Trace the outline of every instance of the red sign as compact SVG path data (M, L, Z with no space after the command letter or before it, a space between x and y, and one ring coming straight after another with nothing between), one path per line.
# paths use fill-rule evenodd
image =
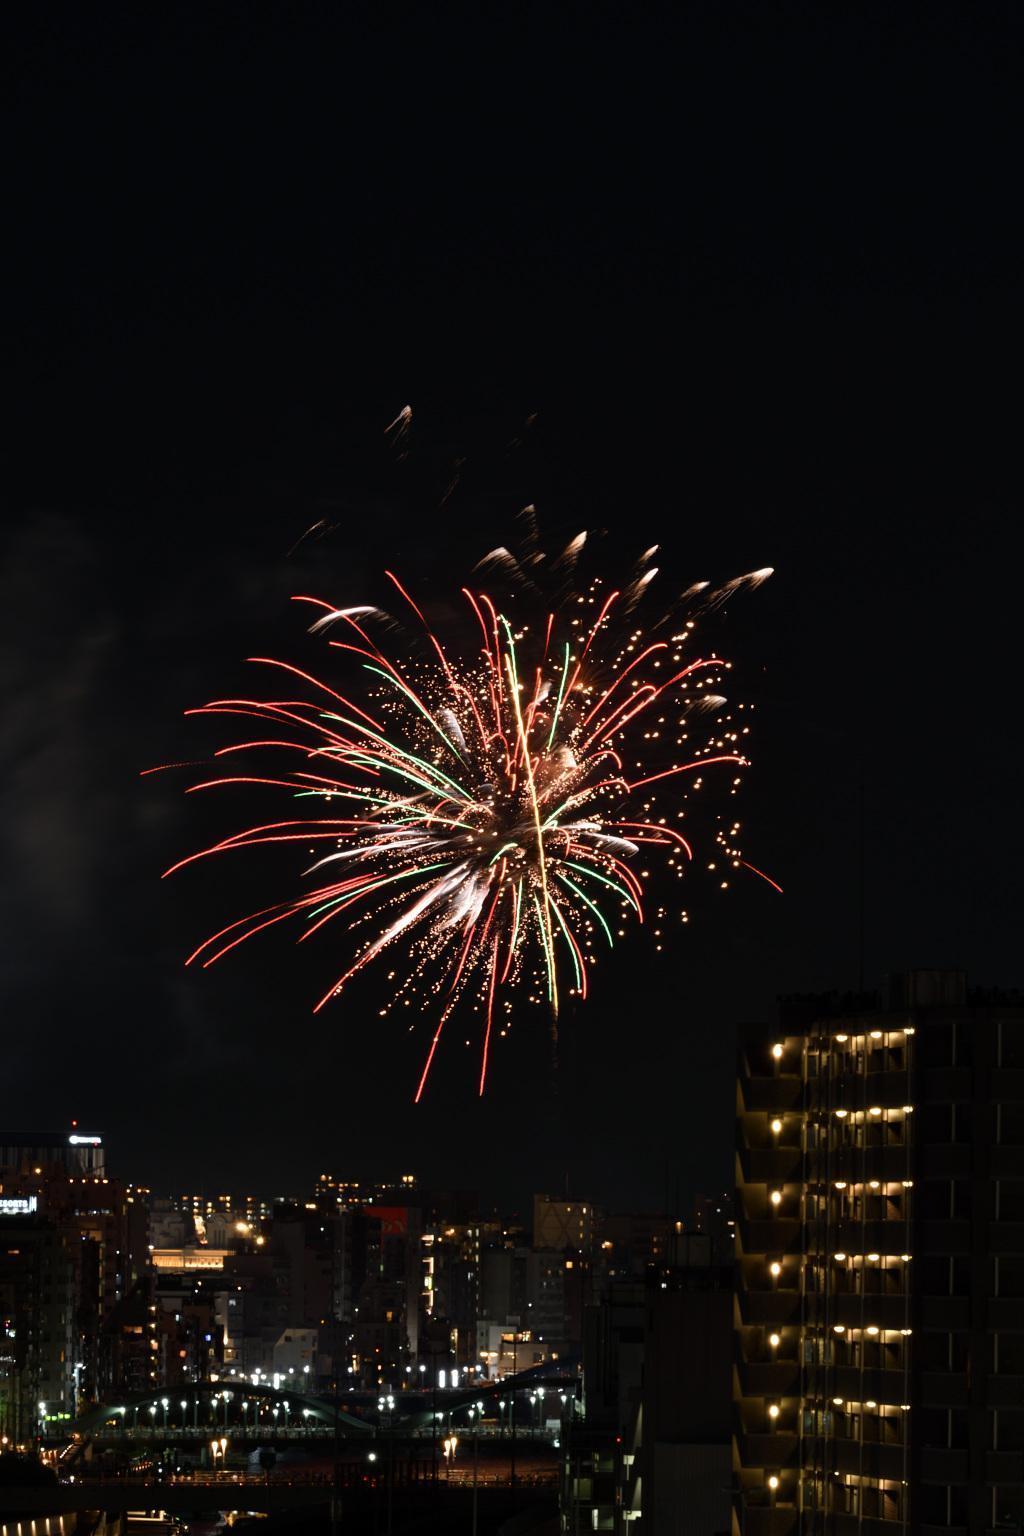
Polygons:
M368 1214L380 1220L382 1236L405 1236L408 1232L408 1209L404 1207L366 1207Z

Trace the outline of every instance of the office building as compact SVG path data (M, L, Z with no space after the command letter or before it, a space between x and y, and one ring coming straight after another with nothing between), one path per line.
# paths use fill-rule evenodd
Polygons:
M102 1135L80 1132L74 1125L71 1132L0 1132L0 1175L34 1171L40 1173L52 1167L59 1167L69 1174L103 1177L106 1171Z
M536 1194L533 1203L533 1245L535 1249L574 1250L589 1252L592 1246L596 1213L589 1202L572 1201L549 1195Z

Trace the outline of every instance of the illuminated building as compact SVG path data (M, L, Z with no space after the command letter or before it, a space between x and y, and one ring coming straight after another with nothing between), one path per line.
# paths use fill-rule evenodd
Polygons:
M694 1208L694 1230L711 1238L714 1262L721 1264L732 1264L735 1234L734 1205L732 1193L723 1193L713 1196L697 1195Z
M667 1214L630 1213L618 1214L602 1213L595 1223L595 1249L602 1251L620 1274L643 1275L648 1266L674 1262L676 1239L683 1225Z
M481 1230L479 1223L447 1225L422 1233L421 1246L423 1277L421 1302L425 1318L445 1318L450 1325L455 1341L456 1361L459 1366L476 1362L476 1328L479 1312Z
M533 1246L537 1249L571 1249L589 1252L592 1245L596 1212L592 1205L585 1202L570 1201L553 1196L539 1194L534 1196L533 1209Z
M890 980L885 1011L838 1012L824 1000L792 1000L777 1029L751 1026L740 1031L737 1129L736 1356L734 1391L735 1532L746 1536L952 1530L971 1535L1021 1523L1024 1510L1024 1008L990 996L967 999L961 972L914 972Z
M0 1132L0 1173L37 1171L57 1165L69 1174L101 1176L105 1175L105 1157L102 1136L92 1133L81 1133L75 1128L69 1133L39 1132Z
M54 1223L39 1215L17 1213L0 1217L0 1432L16 1443L30 1440L38 1434L57 1433L75 1412L75 1273L73 1255L65 1236Z
M0 1167L0 1216L22 1210L36 1211L63 1236L73 1267L73 1353L78 1394L87 1400L95 1396L98 1385L97 1342L101 1326L146 1267L146 1206L143 1191L127 1192L117 1179L107 1177L101 1136L73 1131L69 1133L0 1133L3 1163Z

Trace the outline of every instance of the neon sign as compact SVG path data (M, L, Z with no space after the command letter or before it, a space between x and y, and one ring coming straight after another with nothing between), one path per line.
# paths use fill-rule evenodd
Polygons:
M15 1215L30 1214L36 1212L38 1208L38 1199L36 1195L22 1197L0 1197L0 1215Z

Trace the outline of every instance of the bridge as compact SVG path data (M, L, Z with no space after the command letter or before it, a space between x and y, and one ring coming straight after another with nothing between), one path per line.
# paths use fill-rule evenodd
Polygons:
M516 1422L515 1434L526 1434L543 1419L546 1396L551 1417L562 1418L576 1396L578 1378L572 1362L549 1362L495 1382L485 1381L458 1389L351 1391L334 1399L230 1378L138 1394L86 1410L69 1428L73 1441L82 1446L90 1442L98 1446L132 1443L208 1447L214 1440L227 1439L234 1448L302 1441L350 1442L371 1437L382 1430L409 1435L431 1433L436 1422L465 1423L469 1417L479 1424L490 1408L500 1431Z
M204 1443L219 1435L230 1434L232 1439L257 1440L325 1437L345 1439L373 1434L375 1425L341 1407L341 1403L261 1385L206 1381L176 1389L160 1390L129 1396L116 1403L99 1405L84 1412L70 1425L73 1438L98 1442L115 1442L135 1439L179 1444L200 1441Z

